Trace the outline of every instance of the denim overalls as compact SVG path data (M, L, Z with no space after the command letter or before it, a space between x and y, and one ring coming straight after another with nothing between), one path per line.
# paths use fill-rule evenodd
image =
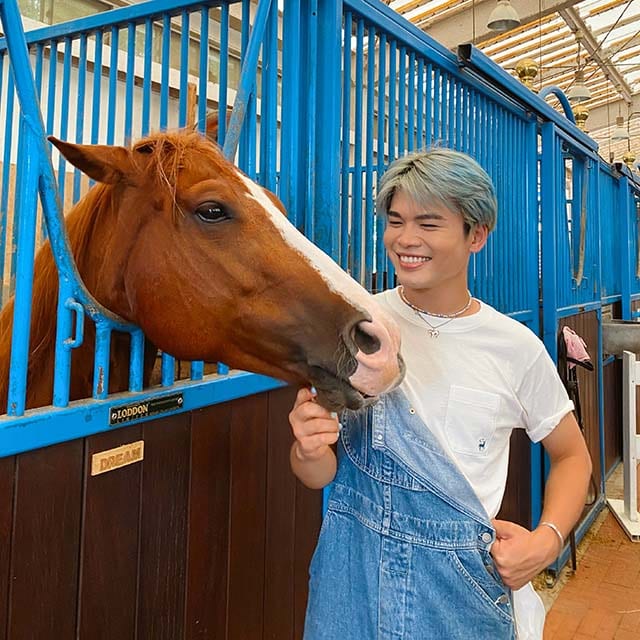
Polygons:
M342 415L343 428L338 448L339 468L330 492L328 508L310 570L310 586L304 640L512 640L515 636L510 594L494 567L489 551L495 535L487 515L469 484L415 412L402 392L395 390L366 411Z

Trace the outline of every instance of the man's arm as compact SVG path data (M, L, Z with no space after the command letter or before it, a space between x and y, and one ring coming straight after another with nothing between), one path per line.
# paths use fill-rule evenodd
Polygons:
M339 428L337 417L316 403L314 395L310 389L302 388L298 392L294 406L289 415L289 420L296 439L291 447L290 456L290 462L293 472L303 484L312 489L322 488L332 481L336 472L336 457L330 446L338 440Z
M572 411L566 415L549 435L541 441L549 456L551 465L545 488L544 505L541 521L554 524L565 540L583 511L592 467L588 449ZM497 537L491 551L498 570L506 585L514 589L520 588L556 559L561 550L560 538L551 526L541 524L532 532L514 523L494 519Z

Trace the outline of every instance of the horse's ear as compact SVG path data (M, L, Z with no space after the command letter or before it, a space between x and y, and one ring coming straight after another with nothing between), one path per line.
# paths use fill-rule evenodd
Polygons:
M91 178L99 182L113 184L129 178L136 170L131 157L131 152L125 147L104 145L90 145L76 144L62 141L50 135L48 139L69 162Z
M212 111L207 115L206 119L205 136L217 144L218 142L219 116L217 111ZM226 128L225 130L228 130L229 125L232 113L232 107L227 107L225 116Z
M217 143L217 139L219 124L219 118L217 112L212 112L207 115L205 133L208 138L213 141Z

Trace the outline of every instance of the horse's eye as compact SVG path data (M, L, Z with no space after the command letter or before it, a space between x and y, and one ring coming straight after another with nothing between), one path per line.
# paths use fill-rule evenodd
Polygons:
M135 151L139 153L148 154L149 154L153 153L154 147L155 146L151 143L147 143L149 144L143 144L137 147L135 147Z
M195 209L195 213L203 222L210 223L219 222L228 218L228 216L224 209L216 202L208 202L200 205Z

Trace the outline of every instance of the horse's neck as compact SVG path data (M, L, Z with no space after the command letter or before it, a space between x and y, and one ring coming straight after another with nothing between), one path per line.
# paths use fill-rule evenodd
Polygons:
M13 299L11 299L0 312L0 415L6 412L7 395L9 383L10 357L10 339L12 326L13 306Z
M34 302L34 314L44 314L52 320L44 326L32 322L32 330L28 370L26 407L31 408L49 405L52 401L54 379L56 295ZM83 344L73 351L69 393L70 401L91 396L93 384L93 369L95 338L95 330L92 322L88 319L85 323L84 339ZM109 392L113 393L127 390L129 381L129 336L121 334L114 333L111 340L109 382ZM0 415L6 412L9 381L12 320L14 304L12 299L0 313ZM151 344L146 343L143 375L144 385L148 384L155 359L155 349ZM39 308L39 303L47 305L47 309Z
M28 375L27 408L48 405L52 400L58 282L56 266L48 243L38 251L34 272ZM88 204L83 210L71 212L67 220L71 248L81 275L88 288L101 303L117 312L112 303L122 288L122 283L118 282L118 265L109 267L104 258L106 241L112 221L104 219L110 212L108 203L101 206L90 206L101 191L87 196ZM71 400L90 396L92 391L93 369L93 357L95 334L92 321L87 321L83 346L73 351L70 396ZM0 311L0 415L6 411L6 400L8 387L13 316L13 299ZM109 391L124 391L128 386L128 338L114 334L111 347ZM153 362L153 351L145 359L144 380L149 379ZM87 215L94 215L90 221L82 218Z

